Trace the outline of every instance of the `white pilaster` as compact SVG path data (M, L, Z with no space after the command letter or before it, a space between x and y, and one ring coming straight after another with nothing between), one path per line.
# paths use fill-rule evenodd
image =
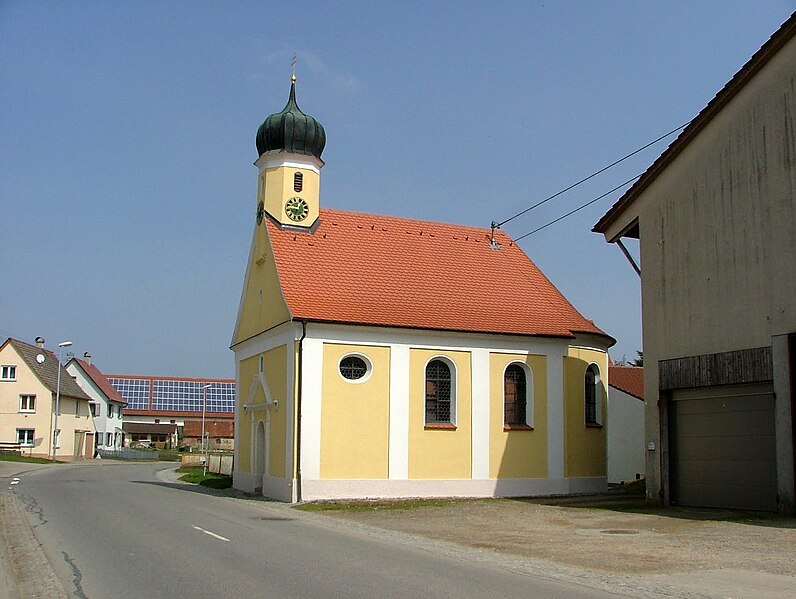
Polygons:
M300 465L302 479L320 479L321 418L323 341L307 338L303 340L301 408L301 420L298 424L301 428L301 436Z
M485 349L474 349L471 354L472 358L472 435L471 476L473 480L489 479L490 456L489 428L490 412L490 352Z
M396 344L390 348L390 388L389 411L389 478L405 480L408 476L409 426L409 346Z
M564 373L563 369L564 357L552 350L547 361L547 394L548 458L548 479L564 479L564 448L565 444L564 431Z

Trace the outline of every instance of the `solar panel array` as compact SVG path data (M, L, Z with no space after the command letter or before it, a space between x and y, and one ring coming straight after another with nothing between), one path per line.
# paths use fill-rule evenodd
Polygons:
M149 409L149 401L151 381L146 379L108 378L108 380L117 391L127 402L126 409L143 410Z
M235 382L215 382L156 379L148 379L109 377L108 379L111 384L128 403L125 409L136 410L202 412L204 400L204 385L208 384L206 412L234 412ZM149 401L151 395L151 407Z

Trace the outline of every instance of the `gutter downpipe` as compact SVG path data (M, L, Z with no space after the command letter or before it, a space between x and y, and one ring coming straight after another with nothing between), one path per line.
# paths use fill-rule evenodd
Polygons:
M297 483L296 494L296 498L298 503L302 502L301 481L301 432L302 424L301 420L302 416L302 386L303 379L302 375L303 361L303 342L306 336L307 328L307 320L301 320L302 330L302 334L299 340L297 372L297 407L296 412L297 416L296 435L296 479Z

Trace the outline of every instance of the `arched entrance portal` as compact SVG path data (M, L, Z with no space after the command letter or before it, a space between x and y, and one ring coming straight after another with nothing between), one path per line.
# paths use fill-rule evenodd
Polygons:
M257 487L255 488L255 492L260 493L262 490L263 479L266 471L266 435L264 421L259 421L257 425L255 448L255 473L257 476Z

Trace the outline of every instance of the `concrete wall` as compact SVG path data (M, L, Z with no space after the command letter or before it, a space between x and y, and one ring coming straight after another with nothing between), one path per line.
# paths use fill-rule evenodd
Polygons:
M607 478L609 483L618 483L636 480L638 474L645 476L645 402L610 385L609 379L608 402L608 411L610 418L607 428Z
M796 39L791 39L724 107L608 229L605 238L612 239L638 218L642 272L642 301L644 341L647 442L654 442L656 450L647 452L648 497L660 498L662 435L657 393L659 360L769 346L773 336L796 332L796 228L794 224L794 199L796 192ZM774 372L775 379L788 374Z

